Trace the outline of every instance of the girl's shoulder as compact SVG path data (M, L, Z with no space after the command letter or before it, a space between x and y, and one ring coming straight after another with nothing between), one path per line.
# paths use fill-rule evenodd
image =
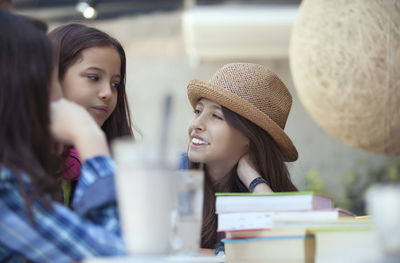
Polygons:
M13 188L15 187L19 187L19 183L15 171L0 163L0 189L3 189L11 187ZM27 188L30 188L31 181L29 177L23 172L21 171L19 175L21 177L20 178Z
M15 176L13 172L8 168L2 164L0 162L0 180L3 181L10 181L15 179Z

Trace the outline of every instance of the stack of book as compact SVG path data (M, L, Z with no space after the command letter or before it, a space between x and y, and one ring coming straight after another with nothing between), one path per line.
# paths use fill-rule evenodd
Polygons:
M356 263L377 262L382 262L384 257L380 248L376 232L373 227L371 219L368 215L363 217L345 218L341 218L335 221L324 221L320 222L316 221L304 222L304 224L309 224L308 229L314 234L316 243L315 260L316 263L325 263L348 262Z
M350 255L341 251L350 243L341 241L341 239L353 242L359 241L355 245L359 248L366 248L372 244L375 239L372 234L371 227L371 220L367 218L359 218L347 211L333 207L332 199L322 196L316 195L311 192L288 192L284 193L262 194L234 193L217 193L216 198L216 210L218 217L218 231L226 233L224 239L226 263L247 262L274 262L278 263L301 262L308 263L334 261L333 254L340 253L347 256L346 260L351 258L353 262L363 262L356 259L365 257L359 255ZM374 252L365 254L375 258ZM336 241L330 242L330 236Z

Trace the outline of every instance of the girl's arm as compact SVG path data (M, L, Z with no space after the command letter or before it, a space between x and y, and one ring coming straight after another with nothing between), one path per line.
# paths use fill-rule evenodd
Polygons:
M0 258L24 258L34 262L68 262L80 260L90 257L102 255L124 255L124 246L121 236L116 204L112 194L108 194L108 200L102 197L102 203L90 204L91 199L86 199L86 195L80 195L77 202L83 205L78 212L74 212L59 203L53 202L52 209L47 209L40 200L32 204L32 209L34 225L26 212L24 200L20 195L19 186L11 170L3 167L0 188L1 197L0 202ZM114 162L108 157L101 156L89 159L82 166L82 178L77 187L77 191L85 190L91 192L101 180L112 181L114 173ZM83 206L87 202L89 206Z
M255 170L254 165L253 165L249 155L245 154L246 155L242 156L238 163L237 172L240 179L247 188L249 188L251 182L255 179L262 176ZM264 193L273 192L269 185L265 183L260 183L255 186L253 193Z
M84 108L77 104L64 99L59 100L51 103L51 130L54 136L62 142L72 144L77 150L82 161L95 157L96 162L89 162L90 165L86 164L86 169L81 171L81 177L78 186L75 190L74 197L72 203L73 209L83 216L90 208L99 207L109 200L115 200L114 176L100 176L104 173L98 173L103 170L108 171L107 166L112 161L103 162L99 156L109 156L109 151L107 141L103 132L94 120Z

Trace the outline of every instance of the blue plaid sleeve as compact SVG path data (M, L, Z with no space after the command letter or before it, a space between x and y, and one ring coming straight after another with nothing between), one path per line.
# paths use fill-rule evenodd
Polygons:
M83 216L70 210L61 204L54 202L51 209L45 208L39 200L31 205L34 218L33 224L26 212L25 203L19 191L19 187L11 171L0 167L0 262L19 262L23 259L35 262L66 262L77 261L96 256L124 255L124 245L120 234L119 221L117 215L117 208L114 197L110 190L108 202L104 199L102 203L87 206ZM84 191L97 186L97 180L113 178L114 165L111 159L107 157L97 157L87 161L83 167L84 172L83 176L84 180L78 187L81 192L77 202L79 204L89 197Z
M100 207L108 204L111 200L113 203L116 199L115 184L114 180L115 164L113 160L109 157L103 156L99 156L90 159L83 163L79 182L75 191L74 198L72 202L72 207L78 214L83 215L97 207Z

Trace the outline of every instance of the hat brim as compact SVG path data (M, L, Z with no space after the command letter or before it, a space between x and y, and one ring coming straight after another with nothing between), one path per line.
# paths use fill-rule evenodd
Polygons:
M225 89L200 80L191 80L188 85L187 90L187 94L192 107L195 108L197 103L202 97L213 101L227 108L251 121L266 131L273 138L280 148L285 158L285 161L294 161L298 159L298 153L290 138L286 134L278 125L265 114L256 108L254 105Z

